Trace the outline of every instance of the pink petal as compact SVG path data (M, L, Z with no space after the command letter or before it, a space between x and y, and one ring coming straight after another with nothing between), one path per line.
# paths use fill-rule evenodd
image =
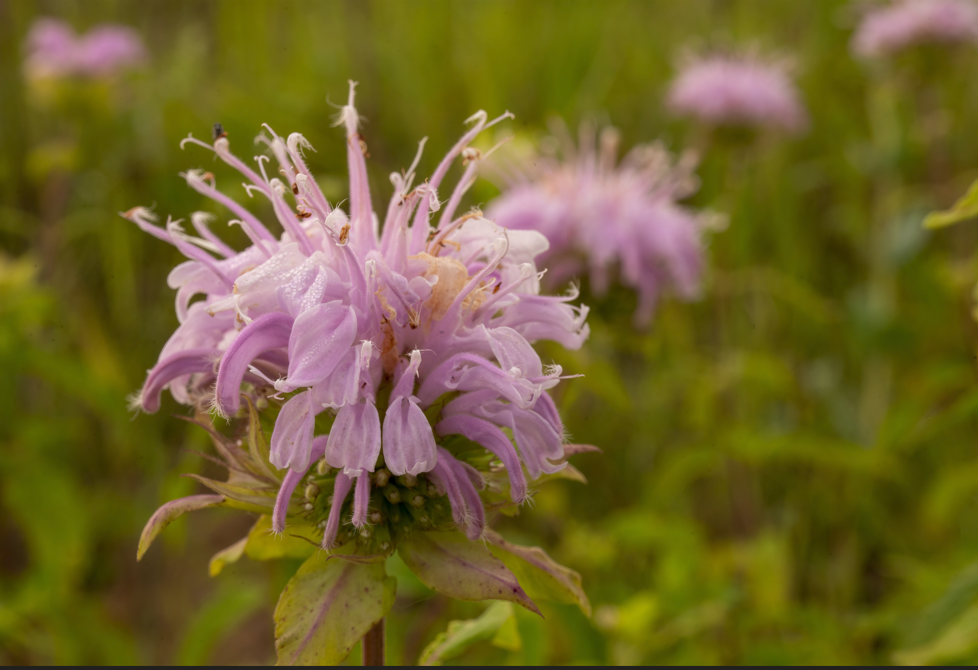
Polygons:
M392 401L388 408L383 425L383 449L386 465L394 475L410 474L414 475L428 471L434 466L436 459L436 446L431 427L426 416L418 406L416 400L403 396Z
M348 475L354 475L364 470L373 472L380 452L381 444L381 429L378 411L372 402L346 405L340 409L328 437L326 459L330 466L342 469Z
M220 364L216 388L217 401L219 410L226 415L234 415L240 406L240 387L248 367L257 356L269 350L287 346L293 323L292 316L275 312L263 315L245 327L228 348Z
M321 304L305 311L296 318L289 341L289 370L287 379L275 385L276 389L283 392L288 392L301 387L311 386L324 380L332 373L353 344L357 330L357 319L352 308L336 301L326 304Z
M282 408L276 420L270 447L270 462L278 468L289 468L293 470L304 470L308 468L312 458L312 438L316 411L313 405L311 392L307 391L298 394L289 399Z

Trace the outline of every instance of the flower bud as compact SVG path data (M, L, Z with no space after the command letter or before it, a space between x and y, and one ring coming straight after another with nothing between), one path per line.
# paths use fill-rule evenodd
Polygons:
M305 489L304 496L308 501L313 502L317 497L320 491L319 487L315 484L308 484Z
M391 477L391 473L385 469L381 469L374 474L375 480L375 485L379 488L385 487L388 483Z

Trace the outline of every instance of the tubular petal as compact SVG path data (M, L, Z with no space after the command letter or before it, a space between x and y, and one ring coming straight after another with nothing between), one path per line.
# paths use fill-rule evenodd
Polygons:
M326 453L326 459L330 466L342 469L348 475L356 475L364 470L373 472L381 449L381 429L378 412L372 401L342 406L338 413L329 434Z
M356 336L357 320L352 308L337 301L326 304L321 304L307 310L297 317L291 332L289 344L289 368L287 380L276 384L276 389L282 392L288 392L300 387L308 387L319 383L332 373L352 345Z
M139 405L146 413L154 413L159 409L161 392L165 386L178 377L196 372L210 371L222 353L218 350L213 348L195 348L177 352L158 362L150 372L139 395Z
M259 317L241 331L226 351L219 367L216 389L218 408L224 415L234 415L240 407L240 386L247 370L253 359L267 351L288 345L293 322L292 316L280 313L270 313Z
M299 471L291 470L287 472L282 484L277 495L272 515L272 529L274 533L280 534L284 531L287 512L291 497L295 489L307 472L308 468Z
M370 497L371 483L371 478L369 474L361 472L357 479L354 500L354 507L352 519L352 523L358 528L362 528L366 523Z
M278 415L272 435L270 449L270 461L278 468L289 468L293 470L304 470L308 468L312 457L312 441L316 410L312 401L312 392L306 391L294 396L287 401Z
M427 418L417 404L417 399L401 396L391 401L385 416L383 428L383 449L386 465L394 475L415 475L430 470L434 465L436 458L436 447L432 430Z
M436 427L436 431L441 435L459 434L484 447L500 459L506 469L510 480L512 500L517 503L522 503L525 499L527 491L527 486L516 450L504 433L497 427L488 421L469 415L456 415L442 420Z
M352 486L353 480L345 474L341 472L337 474L335 481L332 506L329 513L322 544L323 549L328 550L335 546L336 537L339 529L340 517L343 505Z

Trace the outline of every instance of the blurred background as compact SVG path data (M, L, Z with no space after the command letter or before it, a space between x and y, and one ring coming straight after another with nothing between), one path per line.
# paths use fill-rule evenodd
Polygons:
M661 138L672 151L699 148L701 188L687 203L728 214L729 227L710 237L708 277L700 301L664 301L648 330L632 328L633 292L617 288L603 301L590 297L592 338L580 353L543 343L540 353L585 377L561 383L555 394L573 441L599 445L605 452L575 457L589 484L559 480L540 489L533 508L497 524L516 542L539 545L582 575L595 612L590 620L571 606L544 605L545 620L518 612L520 650L476 643L453 661L468 664L807 663L978 662L978 376L971 292L978 273L975 231L966 225L929 234L920 225L926 212L950 205L978 175L978 50L969 47L921 49L881 64L855 60L848 46L859 15L851 3L766 0L363 2L0 0L0 664L267 663L275 660L271 610L296 564L240 562L209 579L208 557L242 536L254 521L247 514L206 510L172 524L140 564L134 556L141 526L162 502L195 492L195 482L177 475L211 467L190 450L210 451L205 432L172 416L189 414L166 394L158 414L133 416L125 406L177 323L166 275L182 257L116 214L139 204L178 218L212 207L176 174L189 167L213 170L225 191L242 201L232 171L198 148L179 149L188 132L205 139L219 121L244 159L264 121L281 133L302 132L316 148L309 165L332 201L346 198L344 133L331 127L332 103L345 103L348 79L356 79L375 206L389 197L388 174L410 164L421 136L430 137L419 173L428 175L476 109L517 115L501 133L538 141L551 115L612 123L621 130L624 147ZM666 112L662 99L684 53L738 46L789 59L811 122L798 137L710 137ZM127 24L145 41L147 57L114 77L26 78L23 40L39 17L63 19L81 33L104 21ZM449 620L476 617L486 606L436 597L403 571L389 626L389 662L411 663ZM469 205L489 202L498 190L483 180L469 193Z

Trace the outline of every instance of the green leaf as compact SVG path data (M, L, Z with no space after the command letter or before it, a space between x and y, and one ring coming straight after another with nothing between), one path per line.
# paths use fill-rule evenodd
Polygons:
M185 474L184 476L195 480L214 491L221 494L227 499L223 501L226 506L263 513L270 511L274 507L275 493L272 488L266 493L247 486L240 486L214 480L195 474Z
M225 566L237 562L243 554L249 538L247 536L232 545L216 553L211 559L209 565L209 573L212 578L218 576Z
M924 227L931 229L944 227L978 216L978 181L974 181L969 188L966 194L957 200L949 210L934 212L928 215L924 220Z
M573 481L583 484L588 484L587 480L584 474L574 466L568 463L564 468L553 473L544 474L535 480L535 484L539 486L552 481L561 479Z
M520 585L515 575L480 543L471 541L459 532L429 532L413 534L409 539L399 542L398 552L404 562L425 585L448 596L462 600L477 601L489 599L506 600L518 603L534 613L542 615L537 607Z
M280 479L274 475L269 466L269 459L270 449L269 444L262 430L258 412L249 398L245 396L245 400L247 404L249 417L248 438L248 445L250 453L255 464L261 473L272 479Z
M171 501L163 505L154 513L145 526L142 532L137 549L137 561L141 559L159 533L170 523L179 517L188 512L224 503L224 496L218 495L203 494L190 496Z
M424 649L417 664L424 666L441 665L444 660L457 656L477 642L489 640L494 644L510 651L518 651L522 645L517 626L512 604L508 602L494 602L476 619L461 621L452 621L448 624L447 631L440 634Z
M910 665L914 666L948 664L954 661L968 659L978 646L978 604L971 606L935 639L927 644L912 649L900 651L894 654L894 662L901 665Z
M561 603L578 605L586 616L591 617L591 606L582 586L581 576L576 572L557 563L541 548L520 546L508 542L497 533L489 530L486 537L493 546L493 552L516 576L521 584L532 597Z
M279 665L334 665L342 662L360 639L387 614L393 604L396 591L396 580L386 575L383 562L366 563L338 560L318 554L311 557L302 565L283 591L275 611L276 648Z
M916 650L924 647L952 626L971 605L978 594L978 563L974 563L964 570L957 576L941 598L932 604L923 612L910 631L907 646Z
M248 534L245 550L246 555L253 560L270 560L287 557L292 558L307 558L318 551L322 532L311 524L289 525L281 536L277 536L272 532L270 515L262 515Z

